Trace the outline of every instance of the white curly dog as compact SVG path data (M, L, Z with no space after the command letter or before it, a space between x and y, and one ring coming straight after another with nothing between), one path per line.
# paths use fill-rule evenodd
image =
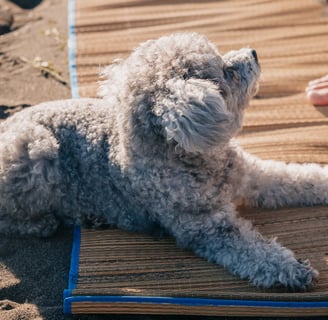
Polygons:
M0 125L0 233L13 233L48 236L55 232L60 223L94 226L108 225L138 232L150 232L162 230L175 237L179 246L192 249L196 254L220 265L243 278L248 278L255 286L268 287L279 285L296 290L309 288L319 273L306 261L298 260L291 251L273 240L265 239L250 223L237 215L234 204L242 200L247 205L271 208L299 205L328 205L328 168L314 164L304 165L262 160L243 151L232 138L241 130L245 107L257 90L260 68L256 52L250 49L233 51L221 56L216 48L206 37L193 33L180 33L142 43L126 60L119 60L104 70L100 93L101 99L84 99L47 102L16 114Z

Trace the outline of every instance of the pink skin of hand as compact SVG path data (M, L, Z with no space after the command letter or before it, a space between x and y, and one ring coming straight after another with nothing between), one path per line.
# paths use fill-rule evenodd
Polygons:
M327 75L323 77L309 82L307 89L306 87L307 97L313 105L320 106L328 106L328 75Z

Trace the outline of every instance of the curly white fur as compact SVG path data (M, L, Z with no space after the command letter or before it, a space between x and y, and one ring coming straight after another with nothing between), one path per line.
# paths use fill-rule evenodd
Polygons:
M256 93L260 70L255 50L243 49L221 56L216 47L203 36L196 34L175 34L142 44L125 60L118 60L103 71L100 92L101 99L86 99L49 102L21 112L0 125L0 232L48 236L56 230L60 222L93 226L110 225L138 232L151 232L159 227L175 237L179 246L190 248L200 256L224 266L233 273L250 280L255 285L265 287L281 285L296 289L304 289L310 286L318 274L308 262L297 260L292 252L275 241L266 239L247 221L237 216L234 203L241 200L247 205L275 208L283 206L328 204L328 168L313 164L303 165L261 160L244 152L233 139L242 126L243 115L251 97Z

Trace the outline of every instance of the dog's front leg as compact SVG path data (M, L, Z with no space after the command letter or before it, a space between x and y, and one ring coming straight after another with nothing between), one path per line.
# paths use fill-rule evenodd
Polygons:
M293 252L283 247L274 240L270 240L266 239L252 226L250 222L237 217L234 207L228 204L215 214L201 214L197 215L187 214L180 214L177 216L163 216L161 221L170 232L176 239L180 247L192 249L198 255L223 266L233 273L244 279L249 279L254 285L267 288L277 285L285 286L296 290L301 289L305 289L311 285L314 279L319 274L308 263L296 259Z
M237 184L236 191L236 198L242 198L246 205L268 208L276 208L286 206L303 206L324 205L328 205L328 166L323 167L317 164L299 164L293 163L287 164L281 161L263 160L243 152L241 161L242 165L242 173L239 175L243 177Z

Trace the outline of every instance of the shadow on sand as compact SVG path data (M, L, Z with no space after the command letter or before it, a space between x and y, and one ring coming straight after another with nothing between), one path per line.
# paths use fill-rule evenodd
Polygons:
M42 1L43 0L8 0L13 3L14 3L18 6L23 9L32 9L39 5Z

